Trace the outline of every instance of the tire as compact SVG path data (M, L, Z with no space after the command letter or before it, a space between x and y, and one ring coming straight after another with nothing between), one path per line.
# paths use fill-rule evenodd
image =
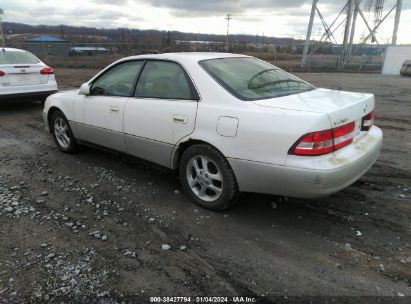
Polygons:
M216 211L222 211L235 204L238 199L239 192L235 176L228 162L222 154L211 146L204 144L196 144L191 146L182 154L179 165L179 173L182 186L185 191L192 200L198 205L204 208Z
M50 120L50 127L53 138L57 146L62 152L69 153L74 153L78 151L78 145L67 120L62 112L57 110L52 113Z

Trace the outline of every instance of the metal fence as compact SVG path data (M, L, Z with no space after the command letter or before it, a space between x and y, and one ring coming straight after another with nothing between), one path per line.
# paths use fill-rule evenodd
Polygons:
M150 43L145 42L127 43L91 43L43 42L7 43L6 47L13 47L27 50L33 53L49 65L56 67L100 69L120 58L133 55L152 53L184 51L210 51L225 52L225 45L221 43L212 43L191 41L175 42L170 45L155 41ZM282 68L292 71L329 72L336 71L341 50L341 46L336 45L330 46L326 45L316 49L314 54L309 57L305 67L300 66L303 44L282 45L266 44L252 44L230 43L229 52L248 54L269 61ZM346 71L353 72L381 72L385 49L370 46L366 46L361 48L357 48L348 65Z

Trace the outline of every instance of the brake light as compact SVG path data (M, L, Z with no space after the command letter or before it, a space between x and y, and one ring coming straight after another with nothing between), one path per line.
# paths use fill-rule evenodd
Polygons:
M292 154L303 155L318 155L325 154L329 153L333 151L333 146L332 133L330 129L326 131L322 131L318 132L310 133L302 137L294 149Z
M5 72L0 70L0 77L1 77L5 76Z
M50 67L45 67L47 68L42 68L44 69L40 70L40 74L45 75L55 74L54 73L54 69Z
M342 148L352 143L353 141L354 134L353 132L355 128L355 122L350 123L337 128L333 129L334 145L334 151Z
M327 154L340 149L352 143L353 141L355 125L355 121L350 123L333 129L309 133L300 138L292 148L290 149L289 154L309 156L315 156Z
M361 129L361 131L368 131L373 126L374 122L375 115L374 112L371 112L362 118Z

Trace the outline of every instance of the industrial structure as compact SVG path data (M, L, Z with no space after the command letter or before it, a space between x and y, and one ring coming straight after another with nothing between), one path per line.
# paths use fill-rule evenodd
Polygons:
M332 23L329 26L318 8L318 0L313 0L306 38L301 62L301 66L306 65L307 61L327 40L332 44L338 44L334 34L339 27L344 25L344 32L341 51L337 63L337 69L341 71L345 70L353 55L359 46L366 44L369 40L373 43L380 44L376 36L377 31L381 25L391 13L395 10L395 18L391 44L396 46L397 40L397 34L400 20L402 5L402 0L394 0L395 4L391 6L387 13L383 16L384 8L384 0L348 0L343 3L344 5ZM324 30L319 41L311 41L312 30L316 12L321 20ZM354 44L355 31L359 15L364 23L368 31L367 35L361 38L360 43ZM364 10L373 11L373 24L365 17Z

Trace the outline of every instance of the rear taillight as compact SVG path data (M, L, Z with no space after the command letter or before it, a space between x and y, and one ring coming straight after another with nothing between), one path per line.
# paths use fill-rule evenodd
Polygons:
M326 131L321 131L307 134L300 139L297 143L298 143L293 150L291 154L302 155L318 155L325 154L329 153L333 151L333 141L331 129Z
M361 129L361 131L368 131L373 126L374 122L374 116L375 118L374 112L371 112L362 118Z
M334 145L334 151L342 148L352 143L353 141L355 125L355 121L337 128L333 129Z
M5 76L5 72L0 70L0 77L1 77Z
M45 75L55 74L54 73L54 69L50 67L45 67L47 68L44 68L40 70L40 74Z
M327 154L340 149L352 143L353 141L355 125L355 121L340 127L328 130L315 132L307 134L300 138L292 148L290 149L289 154L311 156L315 156Z

